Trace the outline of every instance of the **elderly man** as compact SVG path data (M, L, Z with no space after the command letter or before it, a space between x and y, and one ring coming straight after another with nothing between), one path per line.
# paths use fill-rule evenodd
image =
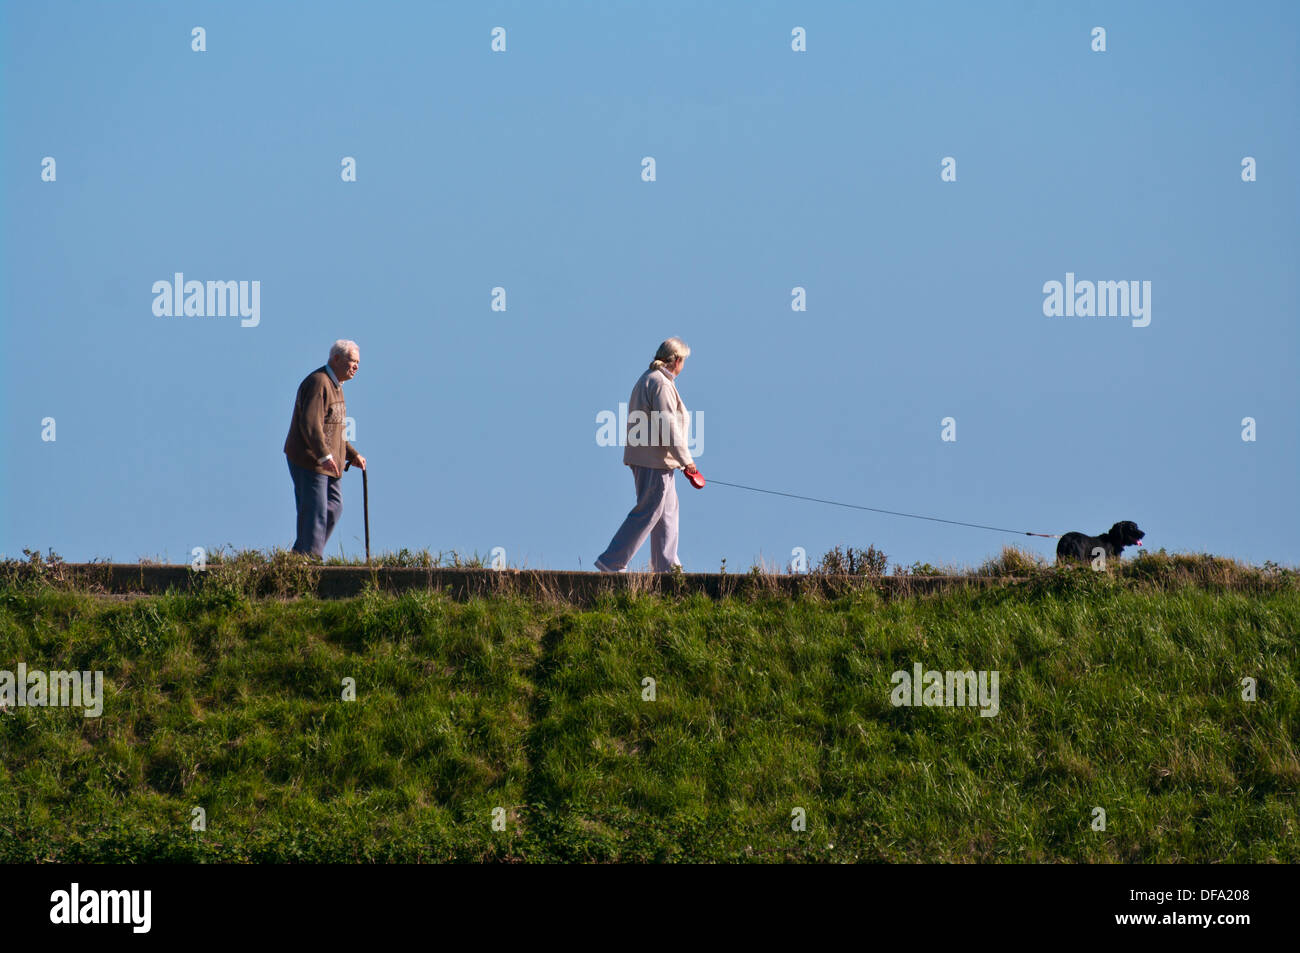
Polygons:
M297 535L292 551L321 556L341 513L342 499L339 484L342 473L340 461L346 461L365 470L367 462L345 438L346 409L341 383L354 377L359 367L359 347L352 340L338 340L331 347L327 364L308 375L298 387L291 424L284 448L293 482L297 512Z

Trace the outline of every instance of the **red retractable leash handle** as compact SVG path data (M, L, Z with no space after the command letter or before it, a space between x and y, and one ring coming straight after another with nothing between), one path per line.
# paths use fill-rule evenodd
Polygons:
M706 484L706 480L697 468L692 472L684 471L685 476L692 486L698 489L703 488Z

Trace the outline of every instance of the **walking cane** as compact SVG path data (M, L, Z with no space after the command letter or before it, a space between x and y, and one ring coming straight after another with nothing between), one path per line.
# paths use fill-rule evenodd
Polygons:
M368 508L368 470L363 469L363 503L365 534L366 564L370 566L370 552L369 531ZM345 463L345 472L351 465L350 461Z

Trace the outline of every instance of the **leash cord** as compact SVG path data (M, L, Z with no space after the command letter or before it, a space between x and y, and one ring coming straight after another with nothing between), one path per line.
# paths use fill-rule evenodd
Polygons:
M822 499L725 482L710 477L707 482L756 492L831 505L903 517L920 519L1014 534L1050 538L1060 538L1060 534L1050 534L1016 530L900 512Z

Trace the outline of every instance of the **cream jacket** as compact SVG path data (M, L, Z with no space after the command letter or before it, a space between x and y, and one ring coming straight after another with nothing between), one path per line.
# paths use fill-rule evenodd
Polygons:
M690 420L689 413L675 386L672 375L661 368L651 367L638 379L629 399L625 446L623 460L624 464L660 469L682 469L695 464L688 448Z

